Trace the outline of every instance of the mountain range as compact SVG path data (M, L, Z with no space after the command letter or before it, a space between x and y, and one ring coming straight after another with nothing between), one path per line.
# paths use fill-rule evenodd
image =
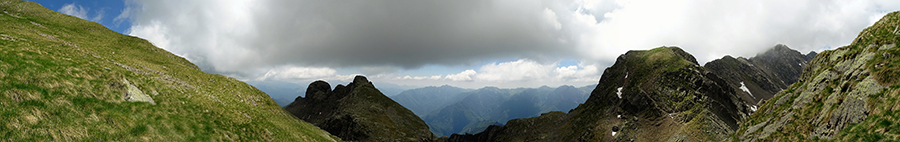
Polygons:
M511 120L504 126L490 126L483 133L451 136L443 141L798 141L821 140L856 141L898 140L897 103L900 90L897 79L900 75L900 50L895 47L900 38L900 12L893 12L886 15L872 26L863 30L851 45L817 54L808 54L804 56L783 55L748 59L728 57L708 63L709 69L698 66L690 55L674 47L663 47L645 51L631 51L619 57L615 65L605 70L599 84L586 102L568 113L558 112L545 113L538 117ZM799 75L787 70L796 62L804 70ZM777 53L786 49L780 45L763 54ZM790 60L762 61L772 57L785 58ZM779 90L766 100L764 93ZM775 89L783 84L789 86L783 90ZM791 76L798 76L795 83ZM759 100L758 104L746 103Z
M283 109L268 95L256 87L231 77L206 73L187 60L155 46L146 40L116 33L99 24L56 12L29 1L0 0L0 79L0 118L0 137L10 141L378 141L818 141L886 141L900 139L900 80L900 47L900 12L892 12L859 33L850 45L817 53L802 54L781 44L750 58L727 56L701 66L691 54L678 47L660 47L648 50L633 50L619 56L613 65L605 69L597 85L505 89L490 87L473 90L448 86L417 88L389 97L383 93L403 89L379 89L364 76L356 76L349 84L332 86L326 81L313 81L305 88L294 85L253 83L281 98L296 94Z
M779 44L772 48L751 58L740 57L736 58L729 56L714 60L705 64L704 67L723 79L733 88L740 91L737 92L746 103L753 105L755 109L757 102L768 99L778 92L786 88L798 80L800 75L804 68L816 54L815 52L810 52L804 55L784 45Z
M597 85L591 85L578 88L566 85L555 88L545 86L537 88L526 88L502 89L495 87L487 87L475 90L463 89L445 85L440 87L428 87L409 90L391 98L417 113L430 127L436 136L449 136L455 133L479 133L490 125L503 125L510 119L533 117L549 111L568 111L587 99L589 90Z

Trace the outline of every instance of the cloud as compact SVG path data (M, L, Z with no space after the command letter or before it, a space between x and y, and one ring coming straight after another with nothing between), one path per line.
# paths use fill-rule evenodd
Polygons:
M64 14L70 15L83 19L97 22L101 20L102 20L103 16L104 10L102 9L96 12L97 14L93 17L89 17L88 15L89 9L73 3L69 4L67 4L60 8L58 11Z
M779 44L785 44L802 52L817 51L849 44L859 32L888 12L900 10L900 1L884 0L798 0L786 1L772 0L750 1L684 0L471 0L435 1L370 0L362 1L279 0L233 1L198 0L190 1L165 0L128 0L127 8L113 20L131 20L130 35L146 38L156 45L190 60L207 72L229 74L238 78L264 78L271 71L281 72L285 68L329 68L341 72L347 70L411 84L431 80L476 86L497 83L513 85L546 84L537 80L556 82L591 79L595 82L601 69L612 64L618 56L630 50L648 49L666 45L678 46L693 54L702 63L727 55L748 57ZM462 69L456 74L435 74L415 76L393 74L401 71L418 69L424 66L472 66L481 68ZM582 62L578 65L558 67L554 62L562 59L572 59ZM528 59L482 65L484 61ZM74 11L88 11L74 6L70 8Z
M383 79L389 82L397 82L401 83L410 80L427 80L432 81L431 85L453 84L458 86L471 87L493 86L506 87L535 87L545 85L584 85L596 83L599 78L600 73L596 65L587 65L581 64L562 67L558 67L559 62L544 64L528 59L520 59L515 61L493 63L481 66L477 71L470 69L454 74L448 74L442 77L441 75L431 76L413 76L393 77L395 78L376 76L376 79Z
M413 69L426 65L459 65L475 63L488 59L529 58L536 59L573 54L573 44L560 42L562 24L552 17L553 11L542 5L542 1L519 1L515 0L493 1L472 0L450 1L402 1L390 0L356 1L273 0L253 1L210 1L138 0L136 5L128 8L138 11L126 16L133 20L131 35L142 37L166 37L169 43L168 50L178 54L191 54L189 58L207 71L218 72L236 72L243 69L292 64L303 66L326 66L338 68L365 66L387 66L404 69ZM166 31L149 32L135 29L144 29L148 27L160 27Z
M748 57L772 47L776 44L785 44L802 52L819 51L825 48L834 48L849 44L862 29L870 25L886 13L899 10L898 1L814 0L782 1L725 1L691 0L658 1L639 0L635 1L616 1L617 8L602 15L602 21L597 22L584 18L579 18L585 32L580 53L584 53L585 58L597 60L612 59L627 50L636 49L647 49L667 45L676 45L695 55L701 63L728 55L732 55ZM589 13L593 18L598 13Z
M471 70L466 70L462 72L455 74L449 74L444 78L452 81L473 81L475 77L473 76L477 74L475 71L470 69Z
M256 80L267 80L271 79L278 80L283 80L304 79L320 79L328 77L332 77L337 75L337 71L333 69L329 68L318 68L296 67L283 67L281 68L273 69L266 72L262 77Z

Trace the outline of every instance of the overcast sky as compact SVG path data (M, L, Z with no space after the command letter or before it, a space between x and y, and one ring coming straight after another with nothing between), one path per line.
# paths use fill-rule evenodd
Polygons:
M850 43L862 29L870 25L889 12L900 10L900 1L892 0L727 0L441 0L270 0L126 0L109 6L73 1L38 2L52 9L88 20L97 21L122 33L147 39L157 46L188 59L207 72L231 76L242 80L265 81L283 81L305 83L319 79L348 83L354 74L368 75L370 81L416 86L449 85L471 88L487 86L507 87L526 87L570 85L580 86L597 83L603 70L614 62L616 57L630 50L641 50L664 46L678 46L694 55L701 64L726 55L749 57L781 43L804 53L836 48Z

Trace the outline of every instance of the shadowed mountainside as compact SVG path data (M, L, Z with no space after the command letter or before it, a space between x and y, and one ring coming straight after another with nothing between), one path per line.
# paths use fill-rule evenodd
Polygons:
M741 57L736 58L729 56L714 60L705 64L704 67L718 76L727 82L729 86L739 91L737 92L745 102L755 108L758 102L769 99L778 92L786 88L797 80L803 69L815 55L815 51L805 55L784 45L779 44L763 53L758 54L754 57L748 59Z
M298 118L311 123L345 140L354 141L431 141L436 138L429 130L427 125L412 112L384 95L370 82L363 76L356 76L352 82L346 85L338 85L332 90L330 85L323 81L316 81L310 84L306 91L306 97L297 97L294 102L284 108Z

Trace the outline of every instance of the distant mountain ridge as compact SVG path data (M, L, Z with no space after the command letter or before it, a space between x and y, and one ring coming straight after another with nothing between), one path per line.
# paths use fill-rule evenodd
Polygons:
M444 85L439 87L432 86L426 87L407 90L402 92L397 95L389 97L400 104L408 108L419 116L421 117L432 112L458 101L458 100L462 99L463 95L458 95L461 93L471 91L471 89L467 89L459 88L447 85Z
M524 118L537 116L541 113L552 111L567 111L574 108L588 98L588 91L597 85L590 85L578 88L566 85L555 88L545 86L537 88L526 88L502 89L495 87L487 87L476 90L464 89L446 85L438 87L434 86L407 90L391 98L415 112L428 123L432 131L438 136L449 136L455 133L479 133L490 125L501 125L514 118Z

